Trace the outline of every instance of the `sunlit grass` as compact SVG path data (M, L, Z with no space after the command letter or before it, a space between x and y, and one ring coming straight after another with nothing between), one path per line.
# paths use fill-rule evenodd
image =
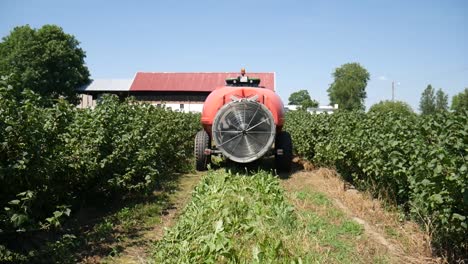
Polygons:
M313 262L326 263L364 263L356 247L364 238L364 228L356 222L347 218L345 214L333 206L333 202L325 194L304 190L286 195L280 184L280 179L266 172L261 172L251 175L230 174L223 171L215 171L207 174L195 189L192 200L184 210L177 223L168 231L163 239L156 243L151 261L155 263L309 263ZM385 257L375 259L382 263ZM299 202L304 206L295 206Z

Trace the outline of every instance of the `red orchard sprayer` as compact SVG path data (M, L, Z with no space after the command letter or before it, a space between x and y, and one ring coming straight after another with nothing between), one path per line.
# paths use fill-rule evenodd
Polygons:
M248 78L243 68L239 77L226 79L226 84L215 89L207 98L204 104L201 120L204 130L198 132L195 139L196 170L205 170L213 154L220 154L237 163L249 163L268 155L275 154L276 169L283 171L290 171L292 159L292 142L289 133L282 131L284 120L284 107L280 98L274 91L260 86L261 79L255 78Z

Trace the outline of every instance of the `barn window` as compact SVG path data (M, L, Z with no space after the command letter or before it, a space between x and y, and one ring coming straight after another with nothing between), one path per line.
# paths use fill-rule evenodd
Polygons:
M180 104L180 109L183 110L184 108L184 104Z

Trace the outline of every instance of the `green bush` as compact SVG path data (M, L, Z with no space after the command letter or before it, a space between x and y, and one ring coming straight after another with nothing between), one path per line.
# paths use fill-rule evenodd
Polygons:
M168 179L173 173L188 169L192 155L192 138L200 126L198 115L181 113L147 105L141 105L131 101L121 102L114 96L107 96L93 109L78 109L63 100L54 103L52 107L44 108L41 97L29 91L25 91L19 98L12 88L3 81L0 86L0 155L0 232L7 232L59 226L75 207L84 203L118 194L124 194L154 190L155 186Z
M411 107L410 105L405 102L401 101L393 101L385 100L375 104L370 107L369 112L377 112L384 113L393 112L398 113L404 115L410 115L414 114L414 112Z
M341 112L331 115L314 115L298 112L289 112L286 118L285 129L291 133L297 154L319 164L336 167L345 179L352 181L360 188L369 190L374 193L395 202L414 219L429 227L433 235L433 242L437 247L451 251L455 254L466 254L468 250L467 236L468 210L468 175L467 171L468 157L468 112L460 113L443 113L427 116L405 115L393 112L383 113L373 111L366 114L359 112Z

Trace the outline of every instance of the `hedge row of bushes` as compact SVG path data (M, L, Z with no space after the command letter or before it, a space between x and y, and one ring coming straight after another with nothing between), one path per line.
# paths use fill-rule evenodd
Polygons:
M130 101L120 102L118 98L113 96L106 97L93 109L78 109L64 101L59 101L48 107L43 107L45 101L34 93L26 91L18 98L14 91L3 82L0 87L0 232L11 232L58 226L71 210L96 199L106 199L111 196L154 190L155 186L168 178L171 174L189 168L193 150L192 138L199 128L199 116L170 111L148 105L135 104Z
M342 112L331 115L312 115L305 112L298 111L288 113L285 128L291 133L297 154L318 164L335 167L342 175L362 189L367 189L396 203L413 218L428 227L433 233L433 241L437 247L447 249L455 254L467 254L468 250L468 189L468 112L460 113L441 113L429 116L408 115L393 113L372 113Z

